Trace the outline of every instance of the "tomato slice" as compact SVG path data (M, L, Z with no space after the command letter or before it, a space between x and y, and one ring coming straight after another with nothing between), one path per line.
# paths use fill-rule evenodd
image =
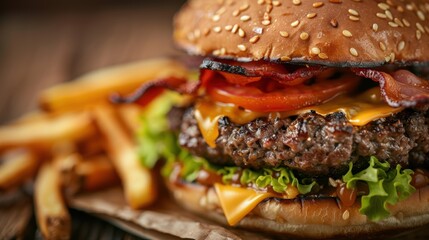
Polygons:
M207 93L215 101L226 103L231 103L249 110L261 112L286 111L294 110L323 103L339 95L353 91L359 83L360 78L351 73L348 74L344 73L341 76L333 79L316 79L313 83L308 85L302 84L294 86L285 86L269 79L264 79L260 81L248 84L244 86L230 83L220 75L212 75L212 78L205 83Z

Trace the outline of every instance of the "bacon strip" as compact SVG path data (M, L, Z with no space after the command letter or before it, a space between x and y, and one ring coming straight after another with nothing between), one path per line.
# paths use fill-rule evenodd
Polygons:
M121 96L117 94L111 96L111 101L114 103L136 103L142 106L145 106L162 93L165 89L172 90L181 94L195 95L200 85L200 81L194 82L189 82L186 78L168 77L162 79L151 81L144 84L142 86L129 96L125 97Z
M278 82L284 85L292 86L300 84L316 76L325 70L326 68L322 66L313 66L294 68L284 66L286 65L263 61L251 62L241 62L226 60L221 60L205 59L199 68L229 73L237 75L244 75L250 79L257 77L269 78ZM244 85L249 82L244 81L241 85Z
M353 68L352 71L357 75L362 77L371 79L376 82L379 82L382 95L388 104L393 107L412 107L420 104L429 103L429 81L423 79L406 70L399 70L390 75L390 74L372 69Z

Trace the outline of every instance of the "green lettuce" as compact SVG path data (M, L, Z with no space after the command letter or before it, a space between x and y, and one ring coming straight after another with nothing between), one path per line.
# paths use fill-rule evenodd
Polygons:
M342 178L348 189L356 187L357 182L362 182L368 185L368 194L361 197L361 204L360 213L364 214L372 221L378 221L390 216L388 205L394 205L399 201L403 200L409 197L416 189L409 183L411 183L413 171L409 169L402 170L400 165L397 165L396 168L390 168L390 164L387 162L382 163L375 157L371 157L370 159L368 168L356 173L353 173L353 164L350 162L349 170Z
M237 174L241 171L240 181L241 185L248 186L255 186L258 188L263 189L268 187L272 188L275 192L280 193L285 193L290 185L291 185L297 188L300 194L306 194L310 192L317 183L312 179L303 179L303 182L309 182L306 184L300 183L300 182L289 168L284 167L272 168L265 168L258 170L246 169L242 169L238 167L224 167L217 171L222 177L222 181L226 184L230 184L236 174Z
M139 146L138 152L143 165L149 168L153 168L159 159L164 159L168 162L174 161L180 152L180 149L178 145L176 136L169 131L166 115L173 105L177 100L178 96L172 93L164 93L148 105L144 110L140 117L141 126L137 135L138 146Z

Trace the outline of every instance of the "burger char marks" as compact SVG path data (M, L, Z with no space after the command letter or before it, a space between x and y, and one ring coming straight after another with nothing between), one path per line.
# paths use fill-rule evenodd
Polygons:
M324 117L314 112L310 112L294 117L269 119L265 118L260 118L243 125L235 124L226 117L219 119L219 136L216 141L216 147L212 148L207 145L199 130L198 125L193 113L193 108L189 108L182 116L170 114L170 120L183 118L179 136L179 144L195 155L200 156L214 163L254 168L286 166L303 173L323 175L344 173L347 169L350 161L356 162L361 157L375 156L381 160L388 161L393 165L400 164L404 167L410 165L414 167L429 165L429 111L407 109L390 117L379 119L361 127L351 125L342 113L334 113Z

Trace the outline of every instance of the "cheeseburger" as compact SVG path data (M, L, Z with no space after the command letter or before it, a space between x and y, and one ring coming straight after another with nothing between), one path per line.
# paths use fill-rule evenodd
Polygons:
M155 159L164 158L163 173L176 200L189 210L233 226L303 237L328 237L367 234L409 228L429 223L429 135L429 0L321 0L317 1L299 0L190 0L175 17L174 37L177 45L192 55L202 56L198 78L193 80L170 78L161 79L146 84L132 97L121 100L136 101L147 106L140 135L142 156L147 165L154 165ZM160 94L165 88L181 94L180 101L168 94Z

